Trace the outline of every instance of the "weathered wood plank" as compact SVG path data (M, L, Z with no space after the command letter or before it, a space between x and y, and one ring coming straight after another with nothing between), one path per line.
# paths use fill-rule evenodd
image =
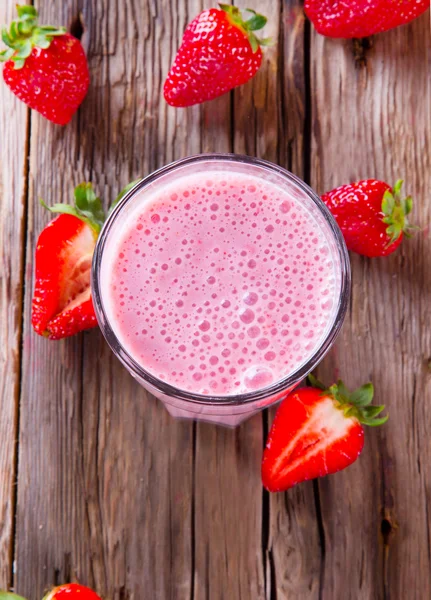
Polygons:
M88 98L82 111L65 129L52 124L33 111L30 150L30 173L25 282L25 302L21 399L20 440L16 529L16 590L26 597L41 597L46 587L65 580L79 578L91 582L91 565L88 560L91 553L86 512L81 450L83 444L80 422L82 383L81 369L82 359L82 336L55 344L36 335L31 328L30 313L33 286L34 254L35 244L40 231L52 218L40 205L37 198L43 197L47 203L71 200L74 185L90 177L90 166L81 152L82 113L88 105ZM70 25L79 14L79 3L71 1L55 5L38 2L41 22Z
M35 338L26 322L26 338L29 348L24 359L22 439L18 517L17 577L21 594L33 596L54 582L74 578L95 586L106 600L144 597L189 599L192 586L192 536L191 517L192 497L193 425L175 422L154 399L146 395L114 358L97 331L55 345ZM31 147L32 197L41 194L51 203L83 179L91 179L108 204L126 182L170 161L200 151L200 109L177 111L167 108L159 92L171 60L165 48L175 48L190 13L199 12L198 4L180 2L175 9L169 2L155 3L133 0L109 7L99 0L88 0L85 4L71 1L60 6L41 5L43 21L73 23L81 12L85 43L89 54L92 84L88 98L71 125L62 131L37 118ZM30 215L29 248L33 248L36 234L49 219L36 205ZM30 301L30 284L26 299L27 315ZM36 453L44 439L43 454Z
M431 355L430 312L429 294L431 285L428 257L431 249L428 230L431 214L430 188L431 182L431 91L429 14L408 26L375 37L373 49L366 54L365 66L355 65L351 42L326 40L314 33L312 41L312 83L313 147L312 182L319 193L352 180L375 176L391 182L404 175L407 189L416 199L414 221L424 229L413 240L405 242L400 250L389 258L369 260L352 255L353 289L351 308L340 340L325 362L320 374L330 381L340 374L351 387L371 378L375 382L377 400L387 404L391 417L384 429L367 431L366 447L360 461L346 471L319 483L326 551L322 587L322 599L426 598L431 597L429 515L430 446L426 429L430 419L430 410L426 400L431 397L431 383L427 361Z
M19 387L21 352L22 310L23 256L27 179L27 163L26 159L29 130L29 113L25 105L18 101L2 81L0 88L0 128L1 150L0 178L0 378L0 588L5 589L12 585L13 535L14 521L17 442L18 433ZM2 25L9 23L16 15L15 3L8 1L0 5L0 21Z
M262 445L262 420L260 414L234 430L227 430L206 424L196 424L196 447L194 489L194 520L195 538L194 599L221 600L225 598L264 598L263 562L261 549L262 499L259 471L259 464ZM232 117L236 119L236 109L232 112L233 95L229 94L202 106L202 146L204 152L236 152L236 134L242 126L235 121L233 133L231 129ZM205 0L205 6L210 7L214 5L211 1Z
M320 546L319 531L316 513L313 483L307 483L284 494L270 494L270 524L267 554L267 589L272 592L267 597L279 600L313 600L319 598L319 593L322 551ZM278 69L280 80L276 103L279 113L277 154L278 163L304 179L308 178L308 165L310 146L307 109L308 81L307 46L309 42L307 27L301 2L297 0L291 0L283 3L280 20ZM270 423L275 413L275 409L270 412ZM272 159L277 160L275 154Z

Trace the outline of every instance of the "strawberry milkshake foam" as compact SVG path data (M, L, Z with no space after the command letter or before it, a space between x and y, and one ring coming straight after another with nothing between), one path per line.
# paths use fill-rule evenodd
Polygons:
M106 248L102 267L101 284L105 312L112 329L123 348L145 371L176 388L208 396L232 396L264 388L296 371L316 353L333 324L340 291L339 258L334 247L333 236L322 215L304 204L292 190L251 174L220 168L178 176L173 181L140 190L133 198L119 227Z

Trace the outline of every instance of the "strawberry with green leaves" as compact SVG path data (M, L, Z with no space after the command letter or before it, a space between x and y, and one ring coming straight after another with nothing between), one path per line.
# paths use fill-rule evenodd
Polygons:
M396 250L402 242L404 236L409 237L416 228L409 224L408 217L412 210L413 202L411 196L403 198L401 194L402 180L397 181L393 188L385 182L373 179L369 179L339 187L323 195L322 199L335 218L343 234L348 249L359 254L369 257L387 256Z
M284 491L302 482L331 474L341 470L355 462L361 453L364 445L364 432L363 425L378 426L386 422L388 417L377 417L384 410L384 406L371 406L374 390L370 383L350 393L341 381L327 389L317 380L310 375L310 381L313 387L305 387L292 392L281 404L277 412L268 437L262 463L262 484L271 492Z
M4 27L2 31L2 39L8 48L0 53L0 61L4 62L3 79L15 95L29 106L54 123L61 125L68 123L86 96L89 85L89 73L86 56L80 41L67 33L64 27L40 26L38 22L38 13L32 5L17 5L18 20L12 22L9 31Z
M39 235L35 253L35 285L32 304L32 324L35 331L39 334L54 340L70 336L97 325L91 294L90 280L92 259L98 235L105 220L105 216L100 198L96 197L91 183L83 183L75 188L74 197L74 205L56 204L51 207L44 206L54 213L61 213ZM114 205L137 183L132 181L119 195Z
M255 32L263 28L268 19L251 9L246 9L250 16L246 20L238 8L227 4L219 4L219 9L213 8L202 12L187 26L182 42L164 85L164 96L168 104L177 107L185 107L211 100L247 82L255 76L262 63L262 52L261 47L269 44L271 40L258 38Z

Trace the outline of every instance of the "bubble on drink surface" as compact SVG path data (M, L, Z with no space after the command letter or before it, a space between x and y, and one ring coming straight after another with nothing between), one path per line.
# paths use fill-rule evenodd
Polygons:
M281 214L287 214L291 209L291 204L288 200L281 202L280 206L279 206Z
M257 326L251 326L247 331L248 336L253 339L259 336L260 332L261 334L261 329Z
M272 383L274 379L274 375L272 370L269 367L257 365L253 365L245 371L243 380L245 387L249 390L255 390L260 389L266 387Z
M254 311L249 308L245 308L247 309L243 309L240 313L240 319L243 323L248 324L249 324L254 320L255 316L255 315Z
M261 338L257 341L256 345L259 350L263 350L267 348L269 346L270 342L267 338Z
M258 295L254 292L248 291L243 297L243 301L246 305L251 306L256 304L258 300Z
M199 324L198 326L200 330L205 332L209 330L210 328L210 323L206 320L202 320Z

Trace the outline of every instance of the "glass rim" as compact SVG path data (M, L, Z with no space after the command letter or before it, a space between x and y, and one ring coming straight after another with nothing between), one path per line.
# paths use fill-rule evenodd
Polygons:
M340 332L348 308L351 285L351 277L349 256L342 233L330 211L316 193L298 177L282 167L265 160L238 154L226 153L210 153L193 155L170 163L158 169L142 179L133 186L116 206L104 224L98 238L93 257L91 275L92 297L98 324L110 348L132 374L147 383L163 395L202 406L244 405L281 394L294 386L308 375L327 353ZM219 161L246 164L263 168L281 175L302 190L313 202L323 216L335 240L340 260L340 287L338 305L333 315L333 320L324 338L306 362L285 377L261 389L229 396L213 395L205 395L181 389L160 379L144 369L127 351L122 345L110 324L103 304L100 284L101 268L104 248L110 232L123 208L137 193L164 175L184 166L205 161Z

